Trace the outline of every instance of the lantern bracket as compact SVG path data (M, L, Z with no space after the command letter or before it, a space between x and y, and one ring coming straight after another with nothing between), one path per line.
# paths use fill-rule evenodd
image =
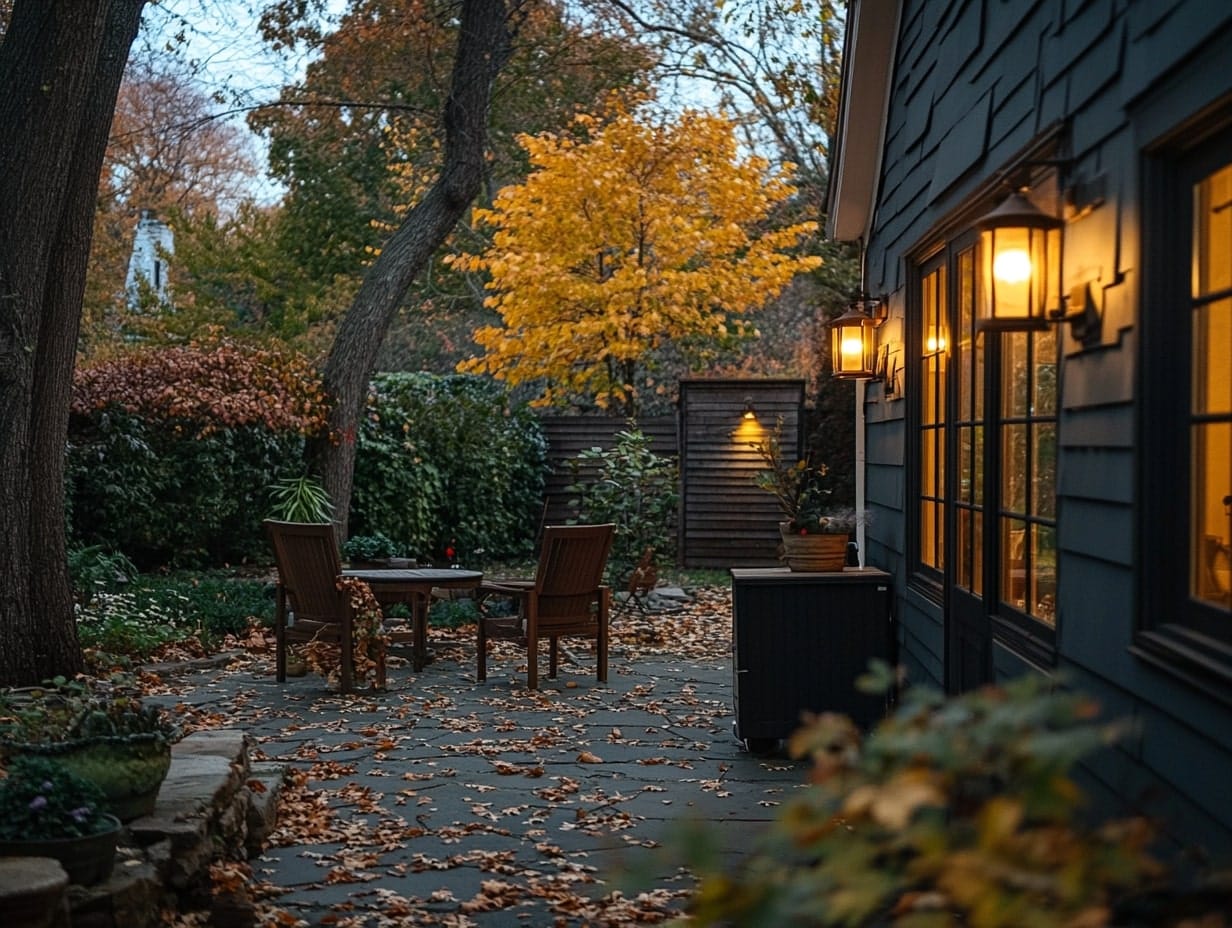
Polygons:
M1091 284L1087 282L1073 287L1063 300L1067 308L1051 310L1048 315L1049 321L1070 324L1072 337L1086 345L1100 338L1102 327L1102 318L1093 295Z

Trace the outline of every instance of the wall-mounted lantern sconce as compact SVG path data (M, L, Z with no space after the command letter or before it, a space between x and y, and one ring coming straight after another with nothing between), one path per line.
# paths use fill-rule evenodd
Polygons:
M980 234L982 266L978 324L980 328L1004 331L1026 331L1046 328L1048 321L1055 321L1059 309L1060 231L1064 222L1041 211L1019 191L974 223Z
M1002 204L976 222L981 241L982 267L978 325L982 329L1001 331L1028 331L1044 329L1050 323L1069 322L1073 336L1080 341L1099 341L1101 317L1094 300L1090 284L1079 285L1062 297L1059 286L1062 220L1045 214L1019 192L1010 195Z
M756 413L754 409L751 396L746 396L744 399L744 405L742 415L742 419L749 421L756 419Z
M856 299L849 303L846 312L830 323L832 336L831 357L833 368L833 376L845 379L870 379L876 376L876 330L884 321L889 311L883 300L870 298L862 292Z

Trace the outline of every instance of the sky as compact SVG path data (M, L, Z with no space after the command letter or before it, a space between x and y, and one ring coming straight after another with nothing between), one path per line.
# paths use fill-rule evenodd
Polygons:
M191 66L203 91L218 98L217 111L251 138L259 165L264 173L266 157L264 140L249 131L244 118L249 109L276 98L281 88L301 76L309 59L302 52L287 58L270 50L259 34L260 11L268 3L255 0L163 0L147 5L133 54L170 47ZM284 191L262 173L252 194L259 202L275 202ZM344 0L327 0L328 15L339 15L346 5Z

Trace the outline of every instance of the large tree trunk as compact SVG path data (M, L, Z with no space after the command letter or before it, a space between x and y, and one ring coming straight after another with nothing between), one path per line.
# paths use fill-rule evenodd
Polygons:
M325 388L333 400L329 440L319 441L313 450L325 485L335 506L339 539L345 538L354 469L355 436L378 352L399 305L415 279L458 222L480 189L483 181L488 117L492 84L509 55L513 30L511 13L519 0L506 7L506 0L463 0L461 27L444 117L446 140L441 176L388 240L367 273L338 330L324 369Z
M0 478L0 684L27 684L82 668L64 553L63 468L72 372L98 181L117 94L145 0L18 0L0 49L0 212Z

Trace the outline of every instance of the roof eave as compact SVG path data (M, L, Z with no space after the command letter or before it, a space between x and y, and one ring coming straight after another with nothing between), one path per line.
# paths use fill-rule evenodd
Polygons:
M855 241L867 237L876 199L901 0L855 0L849 9L843 60L838 121L827 199L826 235L836 241Z

